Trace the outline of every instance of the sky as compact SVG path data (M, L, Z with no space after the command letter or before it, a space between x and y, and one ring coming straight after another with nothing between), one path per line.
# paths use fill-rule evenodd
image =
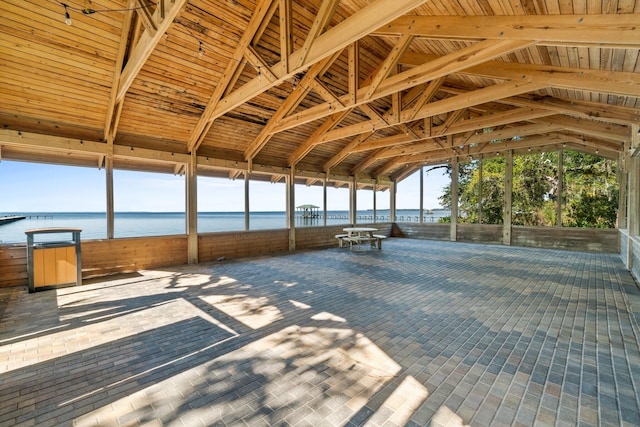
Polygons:
M105 170L95 168L52 165L1 160L0 165L0 212L106 212L106 197ZM114 170L114 204L116 212L183 212L185 208L185 177L168 174ZM242 178L236 180L198 177L198 212L231 211L244 211L244 182ZM275 184L264 182L250 181L250 211L284 211L286 204L286 188L283 182ZM397 193L397 209L419 209L419 173L415 173L398 184ZM424 197L424 209L439 208L438 197L450 180L438 170L425 174ZM323 196L321 186L311 187L295 185L295 205L313 204L322 208ZM327 187L327 210L348 210L348 189ZM373 194L371 190L359 190L357 194L358 210L373 209ZM389 208L389 190L376 194L376 207L381 210Z

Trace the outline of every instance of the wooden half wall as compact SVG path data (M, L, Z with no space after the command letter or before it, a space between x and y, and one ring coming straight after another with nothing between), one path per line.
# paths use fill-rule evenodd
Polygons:
M620 237L617 229L602 229L555 227L537 227L511 226L511 245L518 246L591 252L614 253L620 253ZM450 240L450 224L421 223L393 223L392 236L422 239L445 240ZM465 242L495 244L503 244L503 225L471 224L457 224L456 241Z
M82 240L82 263L83 279L117 273L187 264L187 235L182 235L167 236L92 240ZM289 251L289 230L285 229L205 233L198 235L199 262L205 262L281 254ZM513 245L586 251L619 253L619 230L610 230L540 227L513 227ZM0 245L0 287L28 285L26 245ZM378 223L357 225L377 227L380 233L388 236L438 240L450 240L449 225L432 223ZM337 246L335 235L343 233L341 226L295 228L296 250L309 250ZM502 225L483 225L457 224L457 241L502 244ZM640 256L639 241L634 247L636 257Z
M96 240L83 240L81 246L83 278L97 277L117 273L187 264L187 235L173 235L167 236L110 239ZM279 254L289 252L289 229L277 229L275 230L263 230L205 233L198 235L199 262L204 262ZM28 285L27 266L27 253L25 245L0 245L0 287L23 286ZM335 235L341 233L344 225L338 226L296 228L296 250L316 249L337 246ZM374 226L387 236L391 234L391 223L383 224L357 224L364 226Z

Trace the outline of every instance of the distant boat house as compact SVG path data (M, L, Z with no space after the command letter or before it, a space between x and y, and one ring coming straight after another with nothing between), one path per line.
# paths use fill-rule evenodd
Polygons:
M320 217L319 206L311 204L305 204L296 207L297 213L297 217L305 219L316 219Z

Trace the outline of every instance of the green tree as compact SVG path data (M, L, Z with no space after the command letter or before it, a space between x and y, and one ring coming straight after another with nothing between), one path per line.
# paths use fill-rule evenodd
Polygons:
M515 156L513 161L512 224L517 225L530 225L539 226L557 224L555 204L562 200L564 204L563 215L563 225L577 227L615 227L618 203L618 187L616 179L616 162L596 156L570 151L564 151L564 191L562 195L558 195L558 152L552 152ZM503 157L483 159L482 186L482 200L479 200L479 188L480 182L479 161L459 162L459 178L458 223L478 223L478 203L481 202L481 222L491 224L503 224L505 160ZM443 206L451 208L451 189L448 185L439 198ZM450 177L452 170L448 165L447 170ZM449 222L451 218L446 218L441 222Z
M565 189L564 193L565 207L563 214L563 224L574 227L612 228L616 226L619 193L616 172L617 163L613 160L569 150L565 152L564 162Z

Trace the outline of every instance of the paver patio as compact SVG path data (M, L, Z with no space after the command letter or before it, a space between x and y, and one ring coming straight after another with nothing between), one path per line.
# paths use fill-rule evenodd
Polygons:
M640 426L640 331L632 309L640 298L637 286L616 255L388 238L383 251L352 251L337 248L255 259L148 271L92 282L78 287L28 294L24 288L0 289L0 426L115 425L294 425L298 426L385 425L475 425Z

